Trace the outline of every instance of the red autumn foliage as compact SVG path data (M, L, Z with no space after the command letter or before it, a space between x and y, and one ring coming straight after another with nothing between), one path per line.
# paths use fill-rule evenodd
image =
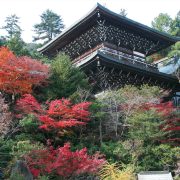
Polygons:
M32 59L28 57L16 57L8 48L4 47L0 47L0 90L7 92L5 93L16 94L20 94L31 93L32 91L32 87L35 85L40 85L48 76L48 66L47 66L43 64L39 61Z
M55 175L65 177L70 177L87 173L90 174L94 174L98 172L106 161L105 160L101 155L97 153L92 156L88 155L87 152L87 148L84 148L80 150L75 150L77 151L73 152L70 150L70 145L71 144L67 143L62 147L57 148L59 149L53 149L51 146L49 149L37 150L32 151L27 155L25 157L27 163L34 177L36 177L40 175L45 175L49 174L53 172Z
M171 101L163 103L152 104L154 103L148 103L144 105L143 104L144 109L148 110L153 109L154 109L163 116L167 116L171 115L174 111L177 111L175 110L178 109L173 106L173 102Z
M37 116L42 113L43 113L43 110L41 106L35 98L30 94L26 94L24 95L23 95L21 99L17 100L16 105L16 109L20 112L26 115L27 114L33 114Z
M90 120L89 117L90 113L89 113L88 109L91 103L92 102L84 102L77 104L73 105L68 99L64 99L51 101L48 105L47 109L44 110L42 107L33 96L29 94L25 94L22 98L17 101L16 108L19 111L23 114L34 114L39 120L42 124L39 128L46 130L57 130L63 128L75 126L80 125L84 125Z
M167 133L167 136L165 140L162 140L162 142L173 142L177 143L180 142L179 131L180 133L180 108L174 107L173 102L169 101L170 102L155 104L148 104L144 105L144 110L146 110L155 109L162 117L163 123L160 127L163 131Z

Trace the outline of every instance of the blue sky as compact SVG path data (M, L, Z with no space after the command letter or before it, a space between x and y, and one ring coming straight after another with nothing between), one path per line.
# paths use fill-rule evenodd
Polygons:
M73 23L79 19L94 7L97 2L98 2L113 11L119 13L121 8L126 9L128 14L127 17L144 24L151 26L151 21L160 13L168 13L173 19L177 13L180 9L180 0L1 0L0 13L0 26L4 26L4 21L6 17L12 14L16 14L20 19L20 25L23 30L22 37L27 42L31 42L33 34L33 25L40 22L40 16L45 9L49 9L58 14L61 15L62 18L66 27L70 26ZM4 35L6 31L0 30L0 35Z

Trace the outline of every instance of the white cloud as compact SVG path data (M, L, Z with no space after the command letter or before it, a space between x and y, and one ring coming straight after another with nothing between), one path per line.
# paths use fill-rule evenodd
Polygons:
M45 9L50 9L54 12L60 15L63 19L66 26L67 27L79 19L89 11L90 11L97 2L96 0L28 0L2 0L0 8L0 26L2 26L6 17L12 14L15 14L20 17L20 25L23 30L23 39L27 42L31 42L33 34L33 25L40 22L40 16ZM106 7L115 12L119 12L122 7L127 10L128 14L127 16L132 19L139 22L150 26L153 19L160 13L167 13L174 18L177 13L180 9L179 10L180 4L180 0L99 0L98 2L103 5L106 5ZM0 34L4 34L4 30L0 30Z

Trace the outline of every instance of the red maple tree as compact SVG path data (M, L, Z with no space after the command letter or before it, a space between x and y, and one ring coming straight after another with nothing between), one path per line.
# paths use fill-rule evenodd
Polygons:
M15 109L20 113L19 116L22 117L23 115L32 114L33 114L38 117L40 115L44 113L44 111L38 101L30 94L24 94L21 98L17 100L16 104L16 108Z
M105 162L105 160L102 156L97 153L92 156L88 155L86 148L72 152L70 149L70 145L71 144L67 143L62 147L57 148L59 149L55 149L51 146L47 148L39 150L34 150L25 156L25 159L34 177L38 177L40 175L47 175L52 173L58 176L69 177L87 173L93 174L97 172L102 166ZM90 120L89 117L90 113L89 113L88 109L91 103L92 102L84 102L73 105L70 100L66 99L54 100L46 104L47 108L43 108L33 96L29 94L25 94L17 101L16 108L22 115L33 114L38 118L41 123L39 128L50 131L51 130L57 132L61 129L74 126L80 125L84 125Z
M32 59L28 57L16 57L8 48L4 47L0 47L0 90L1 90L7 93L14 94L20 94L31 93L32 91L32 87L36 85L40 85L48 76L48 66L41 63L40 61Z
M53 172L55 175L65 177L70 177L87 173L89 174L93 174L97 173L100 168L102 168L103 164L106 162L104 158L98 153L97 153L92 156L88 155L87 152L87 148L84 148L80 150L75 150L77 151L73 152L70 150L70 145L71 144L67 143L62 147L57 148L59 149L55 149L52 147L46 149L40 150L36 150L32 151L27 155L25 157L27 163L34 177L38 177L40 175L45 175L49 174Z
M25 115L29 114L33 114L38 118L41 123L40 128L46 130L50 131L51 130L56 130L64 128L69 127L80 125L84 125L90 120L89 117L90 113L89 113L88 109L91 104L91 102L84 102L73 105L70 101L70 100L66 99L54 100L48 103L47 104L48 108L44 109L42 107L38 102L33 96L29 94L25 94L17 101L16 108L20 113L21 111L21 115L25 114Z

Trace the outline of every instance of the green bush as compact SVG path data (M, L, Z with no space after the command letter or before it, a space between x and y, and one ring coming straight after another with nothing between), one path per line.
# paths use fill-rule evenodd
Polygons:
M63 97L68 97L77 91L78 88L86 89L89 88L88 81L88 80L85 74L78 68L72 65L72 64L69 57L63 54L59 54L53 61L51 64L51 74L49 80L49 86L45 89L45 93L48 99L59 99Z
M175 169L177 160L180 156L180 148L178 147L172 147L169 145L165 144L162 144L158 145L151 145L144 147L142 152L141 156L138 157L138 159L136 167L136 171L158 171L168 170L172 171Z
M11 161L13 157L11 153L12 149L14 143L13 140L5 140L1 138L0 139L0 168L3 168L7 167L8 163Z
M12 154L14 157L14 158L18 160L24 156L24 155L29 153L30 151L39 149L43 149L44 147L41 143L37 142L34 142L34 143L28 140L24 141L18 141L12 148Z
M100 151L104 154L105 154L106 157L109 162L113 162L114 163L119 161L120 162L124 162L128 163L129 162L131 157L129 153L123 146L122 142L118 141L119 142L115 142L109 141L111 142L103 142L100 148Z
M149 111L141 111L136 113L130 117L129 116L128 121L130 126L128 131L129 137L130 139L134 139L143 140L145 144L146 143L153 143L156 141L160 140L160 138L165 134L160 130L160 126L162 122L162 121L161 117L153 110Z
M34 115L30 114L28 115L21 120L20 119L19 124L21 129L21 133L17 135L16 135L15 139L17 140L15 141L25 141L23 140L39 141L44 142L46 138L45 139L45 134L41 132L39 128L38 128L40 124L39 120L37 120L37 119Z

